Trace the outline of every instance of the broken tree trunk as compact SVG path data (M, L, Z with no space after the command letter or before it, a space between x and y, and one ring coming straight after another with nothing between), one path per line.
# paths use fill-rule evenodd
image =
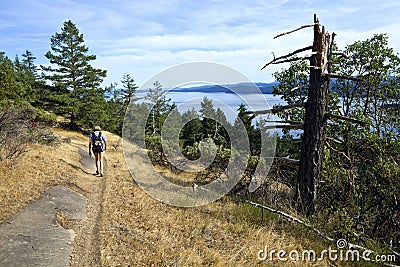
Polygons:
M326 129L327 119L325 115L327 111L328 104L329 84L329 76L322 73L328 73L328 54L330 39L330 35L325 31L324 27L320 27L319 22L314 15L314 40L312 49L313 53L310 59L310 86L308 90L308 97L306 105L304 128L299 166L298 177L295 199L298 211L309 217L317 211L316 203L318 183L321 177L322 169L322 163L324 156L324 148L326 137Z

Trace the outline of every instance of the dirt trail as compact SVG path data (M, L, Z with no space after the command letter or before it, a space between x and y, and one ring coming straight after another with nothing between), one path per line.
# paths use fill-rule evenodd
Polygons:
M88 156L85 138L70 136L70 142L65 144L64 153L68 153L66 157L61 157L58 164L69 170L68 174L55 163L61 181L53 187L45 191L38 200L34 201L17 213L0 224L0 266L101 266L102 241L100 237L102 229L104 193L107 186L107 177L101 177L94 174L95 168L94 159ZM62 132L68 136L72 133ZM107 171L105 161L104 169Z
M70 265L73 266L101 266L101 241L100 236L102 221L103 210L104 192L106 188L106 177L99 177L92 174L92 182L89 191L86 195L88 204L86 208L87 218L86 220L76 221L66 221L65 228L70 228L76 232L76 236L72 244L73 248ZM93 173L95 169L94 158L90 158L88 154L85 150L81 149L80 148L79 153L81 157L81 163L83 168L89 173ZM106 171L106 161L104 168Z

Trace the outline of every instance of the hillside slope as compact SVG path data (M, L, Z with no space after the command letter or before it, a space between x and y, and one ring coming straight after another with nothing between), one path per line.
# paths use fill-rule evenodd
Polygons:
M7 218L40 196L45 189L60 184L79 192L88 199L88 219L84 221L69 221L59 213L58 219L61 225L76 232L71 259L71 266L293 266L293 261L277 261L275 252L273 261L267 260L263 262L257 258L258 252L267 246L269 251L273 250L299 251L312 249L318 251L329 248L332 244L322 242L307 230L295 224L269 214L261 221L261 210L228 196L206 206L194 208L182 208L172 207L157 201L148 195L135 184L127 168L123 157L120 137L105 132L109 140L109 145L106 153L107 167L104 179L94 176L82 166L82 151L87 151L87 137L77 133L60 130L55 130L61 139L70 138L72 143L63 142L59 145L52 147L36 145L31 146L29 152L24 155L12 169L6 166L0 166L0 222ZM333 264L326 260L315 262L305 261L295 264L301 266L327 266ZM340 266L344 266L346 262L338 262Z

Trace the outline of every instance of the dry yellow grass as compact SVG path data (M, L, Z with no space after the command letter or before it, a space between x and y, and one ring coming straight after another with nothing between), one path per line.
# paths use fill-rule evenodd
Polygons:
M328 248L331 244L325 243L307 230L269 213L265 222L261 223L260 210L242 202L225 197L209 205L195 208L181 208L169 206L154 199L145 193L140 187L135 184L128 170L123 155L120 137L104 132L109 140L106 156L107 164L105 183L99 219L100 230L101 266L294 266L329 266L329 262L283 262L278 260L261 262L257 259L257 253L267 245L269 249L277 249L292 250L313 249L317 251ZM0 166L0 222L12 215L33 200L38 198L45 189L57 184L63 184L89 197L95 177L81 170L79 149L87 149L87 137L81 134L60 130L55 130L61 139L69 137L73 141L56 147L34 145L30 147L30 151L22 156L13 169L4 166ZM167 174L173 179L183 178ZM344 266L340 261L337 266ZM78 249L75 257L79 257Z
M73 187L76 180L85 173L79 171L80 165L80 158L77 150L81 146L83 139L75 133L56 129L56 133L61 140L68 137L74 137L71 144L63 143L61 145L49 146L34 144L29 146L27 154L25 153L12 165L5 163L0 163L0 222L17 212L32 201L40 197L43 192L50 187L60 184L67 184Z
M257 258L257 253L267 245L271 249L284 249L288 251L295 249L323 249L323 243L296 225L272 216L266 224L261 223L260 210L244 203L234 201L229 197L225 197L218 201L203 207L191 208L177 208L159 202L148 195L135 184L128 170L122 154L122 146L115 146L114 151L108 151L106 157L108 161L108 181L103 208L102 255L102 262L104 266L259 266L293 266L292 262L272 261L260 262ZM190 179L169 173L164 169L157 169L171 180L182 179L186 181ZM325 262L298 262L296 266L319 266L328 264ZM110 136L109 140L115 144L120 144L120 137ZM287 228L292 228L291 233L283 230ZM147 170L143 169L143 175L147 175Z

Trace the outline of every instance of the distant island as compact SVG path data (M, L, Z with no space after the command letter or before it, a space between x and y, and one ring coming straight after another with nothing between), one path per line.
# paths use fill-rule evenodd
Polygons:
M261 91L262 94L273 94L273 87L277 85L277 82L269 83L263 83L259 82L257 83L242 83L223 85L212 85L214 84L207 85L203 85L191 87L180 87L171 89L170 92L191 92L212 93L222 93L247 94L258 93Z

